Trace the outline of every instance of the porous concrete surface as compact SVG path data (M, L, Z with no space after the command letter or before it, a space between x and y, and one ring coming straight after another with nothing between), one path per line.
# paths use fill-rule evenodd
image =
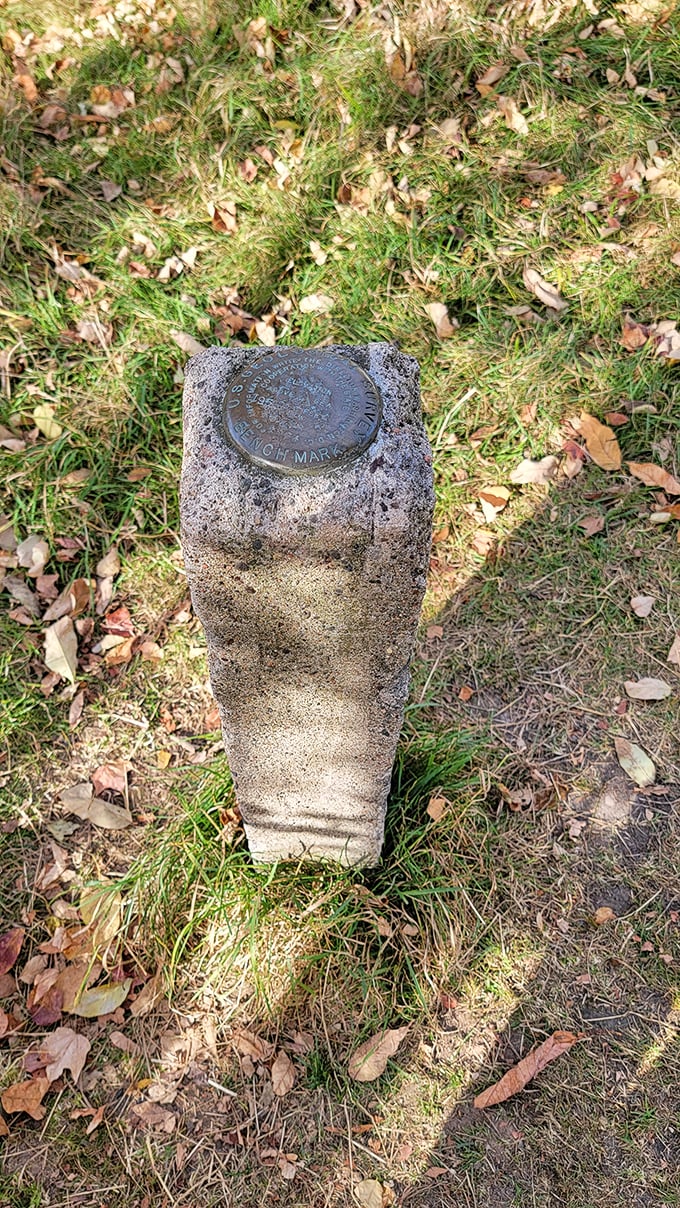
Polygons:
M225 745L252 857L264 862L303 857L335 859L351 865L374 865L380 858L392 768L408 690L410 660L426 581L434 500L431 452L421 418L418 363L389 344L376 343L358 347L336 346L329 350L350 358L368 373L380 392L383 410L381 426L372 445L352 463L312 476L285 475L250 463L233 446L223 430L222 401L229 378L266 349L210 348L187 365L184 396L184 453L181 484L182 547L194 608L206 631L212 688L221 713Z

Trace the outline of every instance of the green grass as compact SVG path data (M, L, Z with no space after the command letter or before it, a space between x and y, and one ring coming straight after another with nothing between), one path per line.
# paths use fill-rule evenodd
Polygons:
M678 475L678 364L619 344L624 314L646 323L679 317L679 202L653 193L651 180L624 196L615 173L632 155L650 163L655 141L669 180L680 183L678 18L665 9L640 22L632 6L585 7L504 5L362 7L344 23L330 2L223 3L135 19L112 9L115 36L90 7L36 9L8 0L2 24L26 40L24 60L3 51L0 115L0 365L4 365L0 421L28 442L18 454L2 448L1 507L21 538L34 531L47 539L60 586L86 575L114 542L124 562L114 598L163 649L162 663L134 662L116 673L91 661L77 676L87 698L80 726L70 731L64 685L43 696L42 631L0 614L0 799L3 930L26 914L31 946L55 930L49 900L31 889L60 790L112 758L132 761L133 809L148 821L115 839L83 829L64 841L76 872L61 894L77 902L82 884L104 881L125 895L124 959L163 976L176 1016L217 1019L218 1078L241 1095L223 1131L249 1116L250 1090L231 1049L232 1027L246 1025L283 1044L299 1030L313 1038L287 1111L286 1143L307 1165L289 1186L249 1148L221 1140L178 1171L171 1141L112 1124L83 1141L84 1121L12 1126L5 1198L33 1208L109 1183L111 1204L180 1202L347 1205L360 1175L390 1178L409 1203L524 1204L612 1208L622 1201L677 1203L677 881L677 676L665 657L679 625L677 524L651 525L652 492L626 475L625 460L658 462ZM213 343L230 290L256 318L280 308L279 344L393 340L420 361L425 418L434 446L437 539L380 869L362 873L300 865L258 871L222 811L234 801L225 755L215 749L202 634L196 622L175 620L187 587L178 571L177 481L181 451L182 354L170 331ZM625 462L621 474L587 465L576 480L516 489L494 524L481 519L479 489L504 482L523 456L560 455L571 416L622 409L625 400L654 404L617 430ZM588 1040L492 1117L471 1116L470 1098L553 1028L586 1029ZM598 794L620 775L612 750L617 734L638 741L653 758L667 795L638 798L617 831L597 828ZM379 1082L362 1087L347 1078L347 1057L375 1029L410 1023L409 1037ZM415 97L392 80L384 54L396 12L424 87ZM509 68L497 89L516 100L529 125L526 137L514 133L474 82L497 59ZM626 678L659 675L674 687L669 700L616 712ZM136 105L99 124L80 121L99 87L134 89ZM570 303L557 318L524 287L523 269L535 267ZM158 1073L154 1046L168 1021L162 1013L132 1024L151 1077ZM249 21L266 17L275 57L271 70L246 42ZM425 307L442 300L460 325L452 340L439 341ZM621 1036L584 1020L599 1003L632 1016ZM55 273L54 249L103 283L82 289ZM50 401L63 432L49 441L32 430L35 404ZM630 903L611 927L595 928L592 912L616 890ZM77 323L94 315L113 332L106 347L73 338ZM194 266L166 283L157 279L165 259L197 248ZM236 204L234 235L212 229L210 205ZM315 291L335 300L328 316L302 314L298 302ZM40 91L33 109L12 79L23 61ZM122 1058L100 1034L91 1061L106 1070ZM65 1194L48 1172L58 1150L74 1174ZM256 147L265 146L291 173L282 189ZM657 596L645 622L632 615L629 599L640 592ZM181 62L184 79L160 91L162 60ZM53 23L63 27L61 49L29 44ZM348 1155L346 1131L371 1119L375 1126ZM644 95L606 78L629 64ZM39 122L47 104L61 104L68 114L45 131ZM180 1100L182 1139L193 1147L190 1100ZM439 824L424 811L436 794L452 802ZM535 166L564 173L557 185L531 183ZM203 1121L219 1118L206 1088L196 1093ZM530 304L543 321L528 327L508 308ZM61 538L83 541L70 562L56 560ZM602 515L605 530L587 539L578 521ZM137 231L156 245L151 258L130 250ZM486 556L473 545L480 527L495 535ZM15 1075L21 1050L9 1047L5 1082ZM86 1093L98 1105L111 1093L105 1081ZM246 157L259 165L251 184L238 171ZM526 789L531 803L514 812L507 800ZM443 1183L422 1174L432 1165L451 1168ZM458 119L458 139L438 132L448 118ZM123 187L108 205L100 182ZM582 838L569 835L574 817L587 822ZM405 1137L415 1146L409 1159L396 1156ZM263 1108L259 1147L272 1120ZM328 253L317 265L309 241Z

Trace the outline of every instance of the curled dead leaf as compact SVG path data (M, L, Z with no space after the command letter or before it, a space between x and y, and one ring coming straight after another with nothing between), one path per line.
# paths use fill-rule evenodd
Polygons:
M439 302L435 302L426 305L425 309L428 315L434 324L437 336L441 339L448 339L452 337L459 326L457 320L451 321L446 304Z
M571 1049L574 1044L585 1037L583 1033L578 1034L567 1031L556 1031L541 1044L507 1072L499 1081L476 1097L474 1101L475 1108L484 1109L502 1102L521 1091L527 1084L551 1062Z
M526 266L523 271L523 280L526 287L532 293L545 305L558 312L567 308L568 304L561 296L555 287L546 282L535 269Z

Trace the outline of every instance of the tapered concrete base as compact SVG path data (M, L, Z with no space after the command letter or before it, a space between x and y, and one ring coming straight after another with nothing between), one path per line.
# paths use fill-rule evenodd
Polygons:
M417 364L388 344L329 349L353 360L370 376L382 399L382 422L373 443L352 462L305 477L253 464L227 439L221 406L228 383L246 363L268 354L262 350L213 348L193 359L187 367L184 401L185 442L181 490L182 546L195 610L206 630L212 687L221 712L225 744L253 859L267 862L304 857L335 859L351 865L373 865L379 861L391 774L408 688L410 659L425 585L434 501L431 456L421 419Z

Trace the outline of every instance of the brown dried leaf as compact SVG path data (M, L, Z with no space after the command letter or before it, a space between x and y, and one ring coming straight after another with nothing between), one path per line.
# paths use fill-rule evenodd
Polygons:
M664 680L648 677L635 681L626 681L624 685L626 693L630 699L649 701L662 700L671 695L672 689Z
M69 1027L59 1027L46 1038L39 1051L41 1058L46 1058L45 1064L45 1075L49 1082L54 1082L68 1068L71 1072L75 1083L78 1079L83 1069L91 1044L85 1035L77 1033Z
M450 319L446 305L440 302L435 302L426 305L425 309L435 326L437 336L442 340L451 338L459 327L459 321Z
M49 627L44 633L45 651L44 661L48 669L60 675L71 683L75 682L77 662L77 638L71 617L62 617Z
M550 308L559 312L567 308L568 304L554 287L544 280L537 271L529 267L525 267L523 271L523 280L526 288L536 296L542 303Z
M622 461L621 451L614 431L583 410L580 416L579 426L581 433L585 439L586 447L591 457L600 468L607 470L620 470Z
M131 1107L130 1112L133 1124L150 1128L159 1128L162 1132L169 1133L174 1131L177 1122L175 1114L159 1104L146 1100Z
M49 558L49 547L45 541L36 535L30 535L19 544L16 551L19 566L27 569L28 578L36 578L41 575Z
M671 495L680 495L680 481L661 467L651 463L641 463L627 462L629 472L646 485L656 487Z
M680 634L676 634L674 640L668 653L666 661L680 667Z
M239 1053L244 1056L250 1056L253 1060L262 1062L268 1060L273 1051L273 1045L244 1028L240 1028L234 1034L233 1041Z
M583 1034L577 1034L567 1031L556 1031L541 1044L507 1072L499 1081L476 1097L474 1101L475 1108L484 1109L504 1101L524 1089L528 1082L544 1069L549 1063L570 1050L574 1043L584 1038Z
M605 522L604 517L596 515L588 515L578 521L578 525L583 529L586 536L590 537L604 530L605 526Z
M286 1095L292 1088L295 1082L296 1075L294 1064L282 1048L278 1054L271 1069L272 1087L275 1095L282 1097Z
M497 98L497 105L504 118L507 127L514 132L522 136L527 136L529 132L529 128L526 119L520 111L514 98L500 94ZM548 305L553 305L553 303L548 303ZM559 307L555 309L560 309L563 307Z
M649 328L632 319L629 315L624 318L621 338L621 342L624 348L629 351L635 351L644 345L647 341L649 337Z
M12 969L20 953L25 935L25 929L21 927L16 927L4 933L0 938L0 975L7 973Z
M169 335L180 348L184 352L189 356L192 357L206 351L206 346L200 342L188 333L174 329L169 329Z
M601 926L616 919L616 915L613 909L609 906L605 906L598 907L594 913L593 920L596 926Z
M496 61L476 80L475 86L482 96L487 96L492 89L494 85L502 79L508 72L511 69L501 61Z
M108 789L125 796L127 788L127 775L131 765L125 759L106 763L97 768L92 774L91 779L96 793L98 794Z
M635 615L641 618L645 618L649 616L654 605L656 597L647 595L639 595L631 598L630 602L631 608Z
M361 1045L354 1053L350 1059L348 1069L349 1076L357 1081L364 1082L372 1081L379 1077L385 1070L388 1059L396 1053L402 1041L409 1030L409 1025L400 1028L381 1030Z
M430 798L426 811L430 818L435 822L439 821L445 812L449 802L445 797L438 796L434 796Z
M21 1111L25 1112L35 1120L40 1120L44 1118L46 1110L42 1105L42 1100L50 1085L49 1080L45 1077L34 1078L10 1086L1 1094L0 1099L4 1111L9 1114Z

